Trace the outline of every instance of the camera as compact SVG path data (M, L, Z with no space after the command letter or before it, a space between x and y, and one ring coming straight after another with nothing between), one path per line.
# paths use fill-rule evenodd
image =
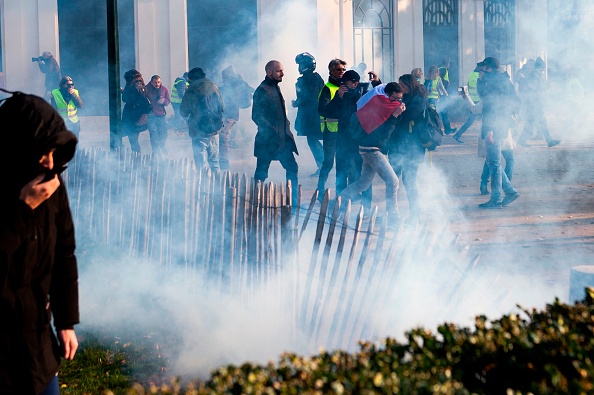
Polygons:
M461 86L463 87L459 87L458 90L459 95L466 96L468 95L468 86Z
M41 57L34 57L32 58L32 62L38 62L43 60L44 59L40 56Z

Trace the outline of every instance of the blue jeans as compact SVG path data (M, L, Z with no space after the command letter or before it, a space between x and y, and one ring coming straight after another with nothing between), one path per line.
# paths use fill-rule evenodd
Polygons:
M480 117L480 114L476 114L470 113L466 121L454 135L455 138L460 138L466 130L470 128L475 121L476 119Z
M166 154L165 144L167 137L167 123L165 114L161 116L153 115L149 115L148 120L148 128L152 150L153 154L160 155Z
M360 177L353 183L344 189L339 195L344 202L351 199L356 195L368 189L371 185L376 174L380 176L386 185L386 212L390 215L398 215L397 193L399 185L399 180L388 160L387 155L383 154L378 148L372 147L360 147L360 153L363 162Z
M56 375L50 382L43 392L39 395L59 395L59 387L58 376Z
M511 183L511 181L513 176L514 160L513 150L508 149L500 151L505 161L505 167L504 172ZM486 159L483 167L483 171L481 175L481 185L486 187L489 181L490 174L488 165L487 165Z
M510 182L505 172L502 171L501 166L501 149L502 139L495 139L494 143L486 142L486 162L488 166L491 179L491 201L496 202L502 202L502 190L506 195L513 194L517 192Z
M206 168L208 164L212 171L217 171L220 169L219 162L219 135L212 135L214 136L202 137L193 137L192 140L193 155L197 171L199 171L203 168Z
M390 163L396 174L401 180L406 192L409 205L409 210L412 215L419 215L418 190L416 182L417 178L418 169L420 165L424 160L424 156L416 155L412 154L390 153L389 159Z

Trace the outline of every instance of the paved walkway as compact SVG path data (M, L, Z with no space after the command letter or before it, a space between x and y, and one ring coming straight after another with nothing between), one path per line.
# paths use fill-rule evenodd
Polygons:
M456 144L449 136L433 156L430 165L429 154L419 176L419 187L426 218L430 219L440 215L446 216L452 231L461 235L461 243L469 245L469 254L481 254L482 258L477 268L486 277L509 286L510 291L500 305L503 310L513 309L516 303L529 307L542 307L556 297L567 301L570 267L577 265L590 264L594 253L594 134L589 127L574 125L570 128L562 119L551 119L549 125L553 135L564 140L558 147L548 148L543 141L535 141L530 148L518 147L515 152L516 162L513 181L521 196L515 203L501 210L481 210L476 206L489 198L479 195L479 179L484 160L477 157L477 124L463 135L464 144ZM108 121L106 117L82 117L81 148L97 147L106 150L109 146ZM254 125L248 122L248 139L243 142L241 148L231 149L231 169L252 176L255 168L253 145ZM299 150L300 180L304 198L308 203L318 180L309 176L316 168L303 136L297 140ZM167 147L172 158L191 157L191 146L188 136L170 131ZM273 163L270 170L270 181L284 181L284 171L279 163ZM382 210L383 191L379 178L374 185L374 203ZM143 151L150 152L148 133L142 133L140 140ZM399 198L403 215L407 212L405 192L401 187ZM334 171L329 178L328 188L334 188ZM242 115L246 120L250 115Z

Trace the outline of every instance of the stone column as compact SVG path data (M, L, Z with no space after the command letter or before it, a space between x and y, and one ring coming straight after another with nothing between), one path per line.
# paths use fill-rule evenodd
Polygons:
M397 0L394 6L394 75L391 81L396 81L400 75L410 73L413 68L419 67L424 69L423 19L423 0Z
M485 58L485 44L484 39L485 35L484 24L484 0L461 0L459 4L460 8L459 19L459 32L460 48L458 61L460 73L459 77L460 85L466 85L468 80L468 76L475 68L477 63L481 61Z
M3 49L4 72L6 80L6 89L11 90L17 90L43 96L45 91L45 75L41 73L36 63L32 62L30 58L40 56L42 52L47 51L51 52L60 64L58 40L57 0L21 0L19 1L6 1L0 2L2 9L2 27L5 34L3 44Z
M136 46L136 63L147 84L153 74L157 74L161 76L164 85L171 90L174 79L188 69L188 42L186 4L186 0L164 0L144 1L136 0L135 5L135 24L137 41Z

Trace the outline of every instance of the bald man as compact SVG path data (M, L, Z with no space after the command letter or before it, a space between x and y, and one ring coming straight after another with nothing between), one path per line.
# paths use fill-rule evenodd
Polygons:
M290 124L287 116L285 102L279 86L284 76L284 70L282 65L279 61L273 60L266 64L265 68L266 76L264 80L255 91L253 96L252 119L257 126L258 130L255 138L254 155L257 159L257 164L254 176L255 180L263 182L267 179L269 167L273 160L279 160L286 172L286 181L291 181L293 189L292 202L294 208L297 204L298 172L298 165L293 154L298 154L293 134L290 129Z

